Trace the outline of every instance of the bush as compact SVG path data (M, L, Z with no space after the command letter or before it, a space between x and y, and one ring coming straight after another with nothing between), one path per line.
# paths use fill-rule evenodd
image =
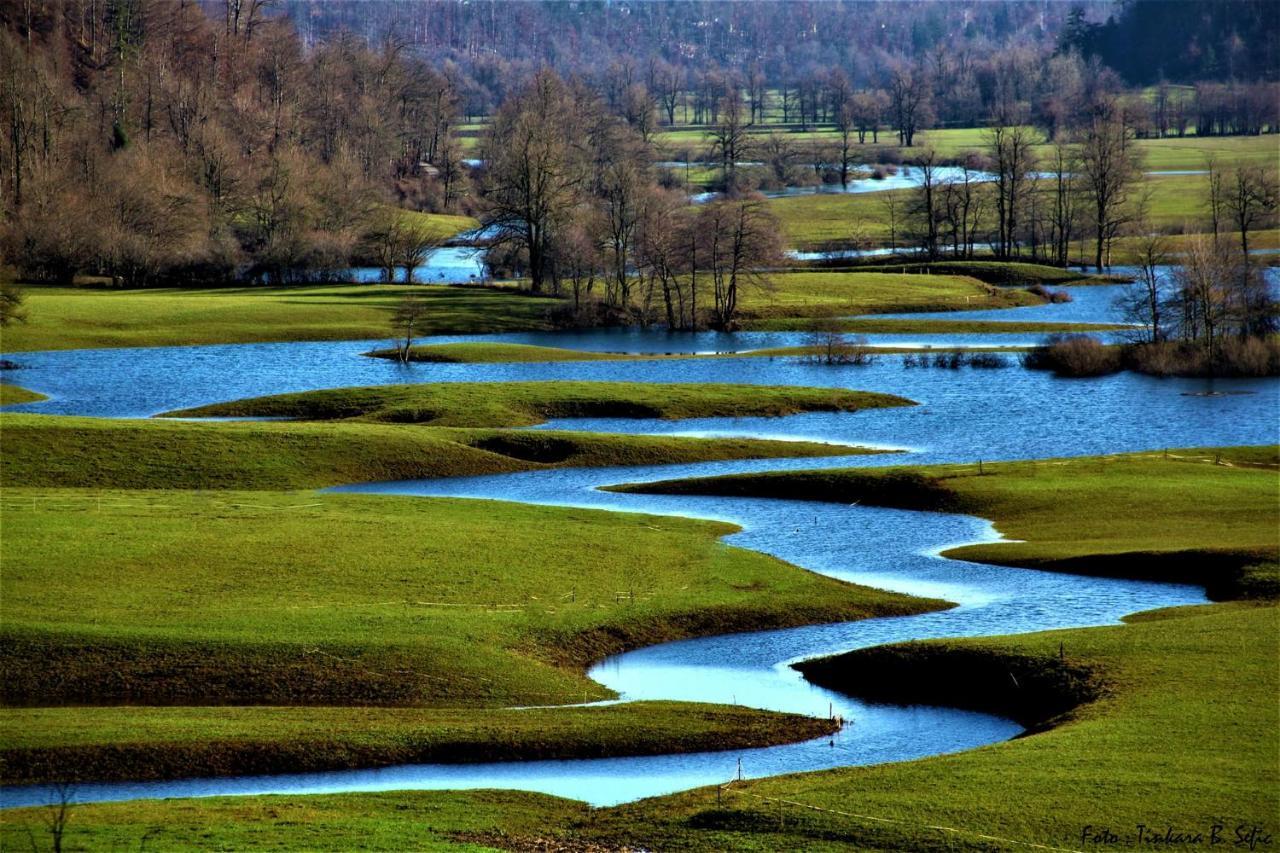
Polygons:
M1223 340L1216 358L1211 358L1203 346L1185 342L1167 342L1134 344L1124 349L1124 363L1127 368L1145 374L1164 377L1171 376L1198 377L1216 376L1227 377L1263 377L1280 375L1280 339L1252 336L1243 338L1234 337Z
M969 356L968 361L969 366L973 368L986 369L996 369L1009 367L1009 363L1005 356L997 353L974 353Z
M1218 365L1218 375L1248 377L1260 377L1280 375L1280 339L1273 337L1265 339L1256 336L1244 338L1232 338L1224 341L1221 347Z
M1120 371L1124 366L1120 348L1107 346L1087 335L1063 335L1050 337L1045 344L1025 354L1021 362L1026 368L1053 371L1056 375L1068 377L1090 377L1106 375Z
M1053 304L1067 303L1072 301L1072 297L1069 292L1061 290L1057 291L1053 291L1040 284L1036 284L1025 289L1028 292L1040 297Z

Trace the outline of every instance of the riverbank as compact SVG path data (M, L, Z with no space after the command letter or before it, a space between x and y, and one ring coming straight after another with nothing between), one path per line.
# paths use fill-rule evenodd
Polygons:
M839 725L833 720L718 705L677 702L644 702L591 707L490 709L349 707L274 707L270 706L6 708L0 711L0 780L5 784L180 779L197 767L204 776L262 775L380 767L419 763L469 763L499 761L562 760L757 748L833 734Z
M48 399L46 395L15 385L0 383L0 406L36 402Z
M1004 566L1202 584L1217 598L1270 597L1280 590L1280 538L1275 525L1276 471L1280 469L1274 446L1249 448L1205 448L1099 457L939 466L777 472L618 486L618 490L645 493L776 497L974 514L992 519L1009 541L951 548L943 556Z

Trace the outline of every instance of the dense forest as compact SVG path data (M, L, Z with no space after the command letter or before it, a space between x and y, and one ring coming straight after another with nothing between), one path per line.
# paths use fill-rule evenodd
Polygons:
M1089 0L1085 2L940 2L936 0L795 0L778 3L744 3L721 0L656 0L652 2L601 2L508 3L501 0L387 0L375 4L353 0L280 0L272 6L290 17L309 43L346 30L375 43L392 34L437 61L454 60L483 86L495 85L505 63L523 66L548 64L564 73L592 74L592 70L641 57L702 74L716 68L758 69L774 87L814 66L839 66L858 87L877 84L890 60L926 60L946 53L964 65L1006 50L1068 44L1085 55L1098 55L1132 84L1267 79L1280 78L1280 15L1270 0ZM221 5L220 0L207 0L211 9Z
M673 325L700 323L698 296L670 292L691 271L716 286L716 302L702 302L727 326L739 273L776 255L776 246L751 247L752 258L718 255L736 236L779 232L750 190L822 181L846 183L856 163L897 162L927 128L955 124L999 130L967 156L944 161L967 169L963 183L927 181L916 238L932 256L945 244L964 254L990 240L1004 256L1024 251L1065 264L1070 235L1092 230L1099 265L1129 216L1116 212L1128 193L1104 186L1101 208L1071 176L1090 145L1122 152L1121 189L1138 173L1128 141L1143 137L1274 132L1278 124L1275 83L1244 79L1135 91L1097 55L1142 3L1131 4L1097 28L1087 18L1110 7L1033 3L643 3L273 3L268 0L24 0L0 5L0 111L5 255L25 279L56 282L94 274L129 284L318 280L342 277L354 262L390 268L420 263L437 239L405 224L400 210L474 214L493 227L492 265L527 279L533 287L601 294L614 311L630 312L636 276L648 318L661 297ZM662 163L675 152L658 144L661 128L688 120L703 126L691 154L720 164L713 186L724 198L698 212L687 204L687 187ZM1059 175L1056 209L1073 193L1072 221L1048 214L1036 182L1046 169ZM1055 164L1036 162L1026 129L1059 146ZM914 149L910 160L928 175L945 160ZM670 58L642 63L623 55L621 46ZM1012 175L1013 185L984 185L991 172ZM1257 4L1226 3L1247 21ZM1204 38L1225 32L1218 14ZM462 130L469 114L484 123Z

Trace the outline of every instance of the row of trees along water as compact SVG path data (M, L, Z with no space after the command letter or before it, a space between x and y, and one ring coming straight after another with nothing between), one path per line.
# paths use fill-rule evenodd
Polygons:
M890 245L918 251L931 260L945 255L970 259L980 251L1002 259L1025 259L1064 265L1087 257L1098 270L1110 265L1113 247L1118 239L1159 236L1162 228L1152 222L1153 192L1146 186L1144 156L1133 131L1133 119L1122 99L1104 96L1095 101L1085 119L1066 128L1044 151L1039 145L1040 137L1017 117L986 130L982 150L960 157L956 168L942 168L946 161L929 148L908 162L916 171L917 188L906 198L883 194L884 219L891 225ZM1279 191L1275 167L1262 164L1225 166L1212 157L1205 159L1198 212L1188 212L1187 220L1164 229L1212 232L1215 239L1231 231L1243 256L1249 256L1251 235L1261 228L1275 227Z

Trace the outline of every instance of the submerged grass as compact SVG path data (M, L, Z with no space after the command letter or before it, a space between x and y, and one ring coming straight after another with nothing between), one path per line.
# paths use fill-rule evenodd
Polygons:
M456 343L412 346L409 351L408 361L423 363L520 363L539 362L633 360L660 357L635 354L597 352L564 348L519 344L487 343ZM394 360L400 357L396 349L378 349L366 354L372 357Z

